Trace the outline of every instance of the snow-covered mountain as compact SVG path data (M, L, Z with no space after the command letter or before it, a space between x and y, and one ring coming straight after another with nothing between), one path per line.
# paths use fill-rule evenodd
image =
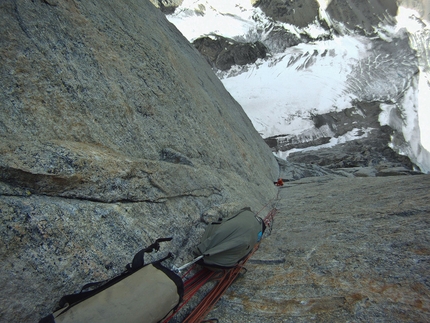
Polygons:
M263 138L295 138L301 141L314 141L319 138L332 138L319 147L314 144L304 149L316 149L367 136L373 129L369 126L354 127L352 118L350 128L346 127L343 132L336 131L340 126L316 125L314 116L354 108L352 113L361 114L356 102L377 102L380 108L379 125L388 125L396 131L389 145L397 152L407 156L424 172L430 172L430 29L428 12L430 5L414 1L403 1L404 6L399 6L394 20L384 16L371 32L361 30L357 32L351 30L351 26L335 20L326 9L331 1L319 0L318 18L301 28L269 17L259 8L253 6L249 0L185 0L168 18L184 35L191 42L202 36L218 35L245 42L260 41L268 47L270 55L245 66L233 66L230 70L217 73L226 88L241 105ZM302 40L293 46L287 46L273 36L279 29ZM291 151L279 149L276 153L280 158L287 158Z

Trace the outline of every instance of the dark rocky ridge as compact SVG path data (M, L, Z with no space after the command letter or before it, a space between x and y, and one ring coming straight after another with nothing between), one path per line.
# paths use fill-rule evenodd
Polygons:
M326 10L331 20L331 25L327 26L325 22L321 20L319 13L319 3L315 0L296 0L292 1L274 0L258 0L254 2L254 6L261 8L264 13L275 20L288 23L300 27L305 27L314 22L318 21L327 28L332 28L338 32L343 32L342 28L339 23L351 30L357 30L364 34L370 34L374 33L374 27L381 23L393 23L397 12L398 6L396 0L334 0L329 3Z
M267 49L261 42L247 43L243 43L220 36L210 36L199 38L192 42L196 48L214 69L223 71L228 70L235 65L245 65L254 63L259 58L266 58Z
M254 6L259 8L270 18L277 22L284 22L302 28L316 22L332 33L344 33L346 29L368 35L375 33L374 27L379 23L392 24L398 8L396 0L336 1L331 1L326 10L330 18L329 22L323 20L319 13L320 8L317 0L297 0L291 1L269 0L252 1ZM231 40L218 35L211 37L203 37L192 42L202 55L206 58L213 68L223 71L227 70L234 65L243 65L254 63L257 58L264 58L269 49L269 53L282 52L286 48L314 40L305 32L299 35L290 32L281 27L269 24L264 31L259 31L265 34L264 40L251 43L240 39ZM151 1L166 14L172 14L182 1L160 1ZM330 38L326 35L319 38Z
M332 0L327 8L327 12L333 21L342 23L348 28L352 30L358 31L364 34L373 34L375 31L375 27L379 24L389 24L393 25L395 21L394 17L396 16L398 8L398 1L394 0L350 0L346 1L342 0Z
M178 7L182 4L183 0L150 0L154 6L155 6L161 10L164 14L168 15L174 13L177 7Z
M314 0L296 0L292 1L272 0L257 0L253 1L253 5L260 8L266 15L272 18L277 21L285 22L300 27L305 27L311 23L318 19L318 14L319 6L318 1Z
M332 112L320 115L313 115L312 120L316 129L320 129L325 128L327 133L332 133L341 136L354 129L355 128L359 128L359 129L368 127L373 128L380 128L378 117L381 111L379 105L376 101L372 103L356 103L354 107L337 112ZM277 145L271 148L284 151L294 148L305 148L313 145L314 138L309 138L308 144L304 138L298 138L286 135L285 136L279 135L277 138ZM322 143L327 142L332 137L322 137Z
M334 169L345 168L359 176L385 176L389 174L415 173L417 168L408 157L398 154L388 146L395 131L387 126L380 126L378 119L380 112L379 102L355 103L355 107L337 112L332 112L311 117L316 129L324 129L323 133L327 133L331 136L322 136L316 132L315 137L280 136L264 139L273 151L286 151L296 148L308 148L329 143L331 139L339 137L355 129L371 129L364 138L359 139L339 144L333 147L321 148L314 150L298 152L292 152L288 157L288 162L297 163L313 164ZM363 130L356 135L364 135Z
M164 14L172 14L175 10L176 8L182 4L183 0L150 0L154 5L155 6L161 10Z

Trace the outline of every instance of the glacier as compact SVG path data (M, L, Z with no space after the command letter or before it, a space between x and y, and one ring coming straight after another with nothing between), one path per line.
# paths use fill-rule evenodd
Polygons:
M244 41L265 41L273 28L281 28L297 35L307 34L312 41L285 48L278 47L272 44L270 56L245 66L234 66L227 72L216 71L225 87L241 105L256 129L263 138L289 135L305 138L331 137L330 143L321 146L333 145L363 136L363 131L353 131L338 137L327 127L316 128L312 119L314 115L343 110L351 107L356 102L380 102L381 113L379 119L380 125L387 125L396 130L399 135L393 136L390 147L400 154L406 155L425 173L430 173L430 58L429 47L430 23L413 8L399 7L395 26L381 24L375 27L378 35L370 37L355 33L338 23L336 28L343 32L332 35L317 21L301 29L290 24L273 21L258 8L253 7L250 1L239 0L205 1L185 0L171 15L167 15L168 20L175 25L190 42L202 36L218 35ZM326 2L321 0L319 17L330 25L336 24L325 11ZM277 151L277 157L286 158L292 151ZM316 145L308 149L319 149Z

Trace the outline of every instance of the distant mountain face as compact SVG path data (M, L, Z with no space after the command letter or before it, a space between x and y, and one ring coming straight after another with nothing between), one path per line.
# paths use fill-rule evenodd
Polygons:
M430 136L429 127L425 121L430 118L429 104L425 98L430 97L428 48L430 36L429 9L425 2L385 0L349 1L263 1L243 1L183 1L168 18L193 44L201 43L201 37L211 37L221 42L231 39L241 46L258 42L264 45L267 52L265 57L257 60L249 53L250 60L235 64L228 70L217 68L215 62L211 62L217 74L227 89L242 106L255 126L279 157L285 158L302 147L315 151L323 143L337 143L359 138L351 133L364 133L368 139L379 136L379 132L370 130L370 124L389 127L393 130L385 145L400 155L407 155L415 166L425 172L430 171ZM349 119L341 119L351 127L331 121L330 126L314 122L316 116L345 111L354 111ZM377 111L370 123L366 124L369 119L359 107L369 103L375 103ZM377 164L386 162L382 156ZM225 51L234 50L234 45ZM357 123L362 126L354 130ZM290 146L295 141L298 146Z

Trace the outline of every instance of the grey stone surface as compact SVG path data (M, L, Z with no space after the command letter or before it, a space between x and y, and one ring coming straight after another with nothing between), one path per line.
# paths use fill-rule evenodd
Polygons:
M307 178L288 183L280 189L279 209L271 235L263 239L259 249L246 265L247 272L232 285L208 317L215 317L224 323L262 322L428 322L430 298L429 272L430 250L429 195L430 175L388 177L382 178L344 178L330 176Z
M241 207L259 208L276 191L272 183L278 177L278 166L274 157L238 103L230 96L203 58L180 33L149 1L33 1L7 0L0 3L0 54L2 58L0 69L0 216L1 226L0 255L1 270L0 322L35 322L53 310L62 295L78 291L86 283L112 277L121 272L137 251L160 237L173 236L173 242L164 246L162 252L172 251L176 256L175 262L181 264L189 255L204 229L206 220L214 216L227 216Z
M398 1L394 0L332 0L327 7L327 11L331 18L337 23L339 22L351 30L355 30L366 34L370 34L374 32L374 26L378 26L378 24L394 24L398 8Z
M299 180L304 178L313 177L318 177L330 175L335 175L347 177L355 176L348 170L336 169L331 169L327 167L317 165L316 163L303 163L277 158L280 170L279 177L283 179L284 182L289 182ZM364 167L359 167L360 171Z

